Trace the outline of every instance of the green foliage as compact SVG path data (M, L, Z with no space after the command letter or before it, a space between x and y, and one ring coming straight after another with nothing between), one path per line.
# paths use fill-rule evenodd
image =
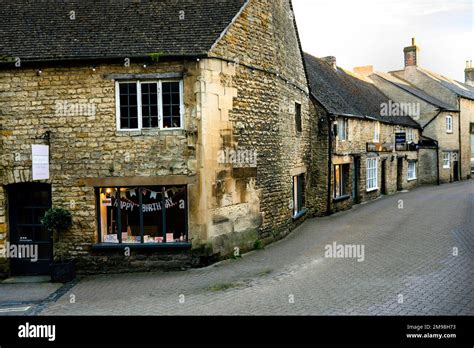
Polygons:
M62 244L60 240L60 236L62 232L68 229L72 226L72 216L70 212L64 209L60 208L51 208L46 212L44 216L41 220L41 222L47 229L56 233L58 241L58 256L61 262L64 262L64 258L65 248Z
M55 232L60 233L65 230L72 226L72 216L70 212L64 209L60 208L50 208L45 214L41 222L47 229Z
M254 242L254 249L257 250L262 250L264 249L264 245L262 241L258 239Z
M161 60L160 59L164 54L159 52L157 53L151 53L147 55L151 58L151 59L153 62L157 63Z

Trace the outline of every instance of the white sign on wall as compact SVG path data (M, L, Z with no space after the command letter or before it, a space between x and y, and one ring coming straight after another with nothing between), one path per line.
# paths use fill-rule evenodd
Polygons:
M33 180L45 180L49 179L49 145L32 145L32 170Z

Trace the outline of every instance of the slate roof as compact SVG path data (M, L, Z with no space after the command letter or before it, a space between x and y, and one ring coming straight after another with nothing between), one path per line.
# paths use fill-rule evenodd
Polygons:
M380 116L381 104L389 102L389 98L382 93L374 84L340 68L335 69L328 63L322 59L314 57L305 52L305 60L311 92L312 96L330 113L334 115L364 118L371 118L382 122L414 127L419 128L419 124L411 118L406 116Z
M444 87L450 90L454 93L462 97L469 99L474 100L474 90L466 84L459 82L438 74L428 70L420 67L417 67L418 70L423 73L427 76L436 81Z
M421 99L430 104L447 111L459 111L457 107L444 102L432 96L417 88L408 82L402 79L388 73L377 72L373 74L378 76L384 80L413 95Z
M0 0L0 56L3 60L13 57L19 57L24 61L95 59L126 57L144 57L152 53L158 53L170 56L198 56L206 54L245 4L247 0L22 0ZM70 11L75 11L75 20L70 20ZM180 14L184 14L184 19L180 19Z

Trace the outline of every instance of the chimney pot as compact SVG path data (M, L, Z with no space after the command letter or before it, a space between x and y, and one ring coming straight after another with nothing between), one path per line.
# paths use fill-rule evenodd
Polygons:
M410 66L418 66L419 61L419 57L418 57L420 49L419 48L416 44L416 40L413 36L411 43L411 46L409 46L404 48L404 57L405 67Z
M465 83L471 86L474 86L474 69L472 65L472 60L468 60L467 62L466 60L465 76Z

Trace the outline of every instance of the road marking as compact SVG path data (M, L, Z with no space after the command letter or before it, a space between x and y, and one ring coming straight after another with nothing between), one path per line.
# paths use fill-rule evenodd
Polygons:
M26 311L31 308L31 306L28 306L24 307L20 307L4 308L0 308L0 313L13 312L22 312Z

